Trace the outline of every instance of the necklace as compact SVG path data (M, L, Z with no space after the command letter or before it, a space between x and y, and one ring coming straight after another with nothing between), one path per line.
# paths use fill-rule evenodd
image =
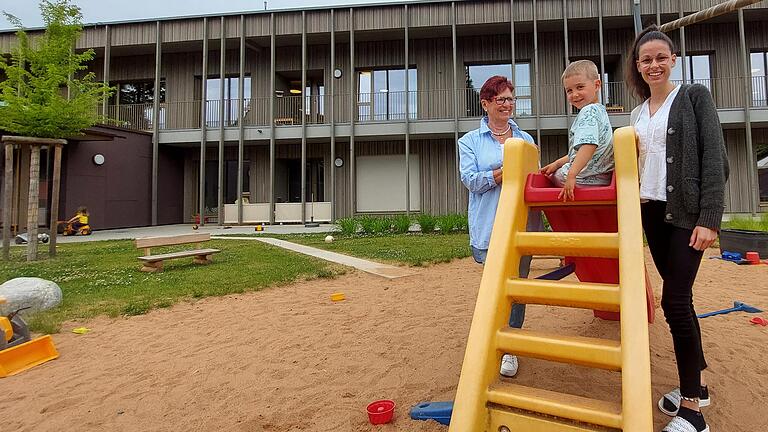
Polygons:
M498 133L489 128L493 135L498 136L502 136L509 132L511 128L511 124L507 124L507 128L503 131Z

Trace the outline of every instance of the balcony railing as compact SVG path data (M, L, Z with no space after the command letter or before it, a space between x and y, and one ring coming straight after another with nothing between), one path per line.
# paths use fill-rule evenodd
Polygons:
M453 119L455 110L460 118L475 118L484 115L477 89L458 89L455 99L453 89L382 92L357 94L353 104L349 94L303 96L298 94L274 98L274 123L277 127L302 125L331 124L330 108L333 103L334 122L342 124L348 123L352 114L356 123L377 122L405 122L407 102L409 121ZM567 107L564 92L560 84L540 85L538 96L536 87L516 87L517 102L515 112L517 117L535 116L538 104L541 115L565 115ZM244 99L241 112L238 99L224 100L224 127L250 126L268 127L271 119L269 97ZM201 128L201 101L161 103L158 118L158 129L168 130ZM110 119L109 123L137 130L153 130L153 104L142 104L108 106L104 115ZM711 89L717 108L740 108L744 106L743 81L739 78L716 78L694 81ZM627 113L642 101L633 96L624 82L605 82L602 89L605 104L609 113ZM768 79L764 76L752 77L752 95L750 103L751 107L768 107ZM205 122L208 129L220 128L221 100L206 101Z

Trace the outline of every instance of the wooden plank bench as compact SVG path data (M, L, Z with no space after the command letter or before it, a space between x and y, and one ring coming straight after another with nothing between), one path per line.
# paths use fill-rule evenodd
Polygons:
M144 249L145 256L137 257L143 264L141 271L148 272L157 272L162 271L164 260L189 257L193 257L194 264L207 264L211 263L211 255L221 251L217 249L205 249L201 248L201 242L210 241L210 233L202 234L187 234L174 236L139 238L134 241L138 249ZM179 245L196 243L196 249L155 255L151 255L151 248L158 247Z

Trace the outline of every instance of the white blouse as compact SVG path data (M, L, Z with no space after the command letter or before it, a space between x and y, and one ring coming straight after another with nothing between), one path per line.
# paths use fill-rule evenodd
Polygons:
M644 201L651 200L666 201L667 188L666 181L667 171L666 144L667 126L671 106L680 88L678 84L652 117L649 112L649 99L644 102L634 126L639 138L639 165L640 187L640 198Z

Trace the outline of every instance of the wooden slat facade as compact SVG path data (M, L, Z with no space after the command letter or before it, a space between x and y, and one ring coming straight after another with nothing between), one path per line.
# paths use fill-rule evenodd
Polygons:
M494 0L486 1L431 1L410 3L406 7L402 4L334 8L335 62L330 64L330 9L310 9L305 12L306 26L302 26L302 11L253 12L244 14L246 43L245 72L251 79L250 108L242 120L246 126L268 127L273 119L268 110L270 94L270 40L273 17L277 44L275 63L277 89L285 89L301 75L301 33L303 27L308 35L307 69L310 76L320 76L327 92L334 79L334 122L341 124L350 123L350 83L361 69L402 69L405 58L403 35L406 18L411 32L409 63L417 69L417 121L454 119L454 88L464 88L464 66L511 62L509 22L515 20L515 61L531 64L531 93L541 101L541 116L565 116L566 105L559 78L565 65L562 0L536 0L537 35L532 34L533 0ZM200 128L203 17L188 17L160 20L163 48L160 73L166 84L164 129ZM589 58L599 65L598 14L603 13L605 71L618 86L614 93L627 111L638 103L622 83L627 48L633 37L629 0L602 0L602 11L598 10L598 0L569 0L567 14L569 22L568 49L571 59ZM729 14L712 23L696 24L685 29L687 55L710 55L711 77L710 86L719 109L744 109L741 53L735 14ZM461 211L466 207L466 190L457 188L454 140L420 135L410 135L412 153L419 154L422 211L438 213ZM109 83L154 80L156 21L110 23L112 53ZM725 131L732 171L726 204L729 211L749 211L749 176L744 129L729 129ZM268 202L269 152L264 142L246 142L246 159L251 162L251 202ZM323 157L326 170L325 187L330 187L330 174L335 172L337 216L346 215L350 189L348 164L332 170L328 141L307 144L308 158ZM768 0L763 1L746 9L746 43L750 51L768 51ZM225 72L228 77L239 76L240 14L229 14L224 17L227 44ZM106 34L104 25L87 25L77 49L94 48L98 55L89 68L102 80ZM667 22L678 17L679 0L650 0L641 2L644 23L655 22L657 10ZM208 22L209 49L207 75L219 76L219 40L222 34L220 16L210 16ZM542 163L550 161L565 153L567 142L563 130L542 133ZM403 154L404 141L356 142L356 155ZM189 152L184 183L188 202L197 195L195 151ZM721 2L716 0L684 0L681 4L686 15ZM278 142L277 158L300 157L300 144ZM292 99L276 99L276 118L284 115L281 110L296 110L289 102L301 103L300 97ZM349 28L355 31L355 71L349 71ZM768 128L753 124L753 145L768 140ZM457 70L453 70L452 27L454 9L457 28ZM12 32L0 33L0 51L9 52L15 37ZM339 136L335 153L345 158L348 154L348 137ZM465 94L459 94L458 116L466 117L468 105ZM538 41L539 77L534 77L534 36ZM185 203L185 218L194 212L195 203ZM226 159L236 158L236 148L227 146ZM341 79L331 77L335 67L343 71ZM676 43L680 42L680 31L669 34ZM330 95L326 96L325 113L329 111ZM217 158L212 148L210 159Z

